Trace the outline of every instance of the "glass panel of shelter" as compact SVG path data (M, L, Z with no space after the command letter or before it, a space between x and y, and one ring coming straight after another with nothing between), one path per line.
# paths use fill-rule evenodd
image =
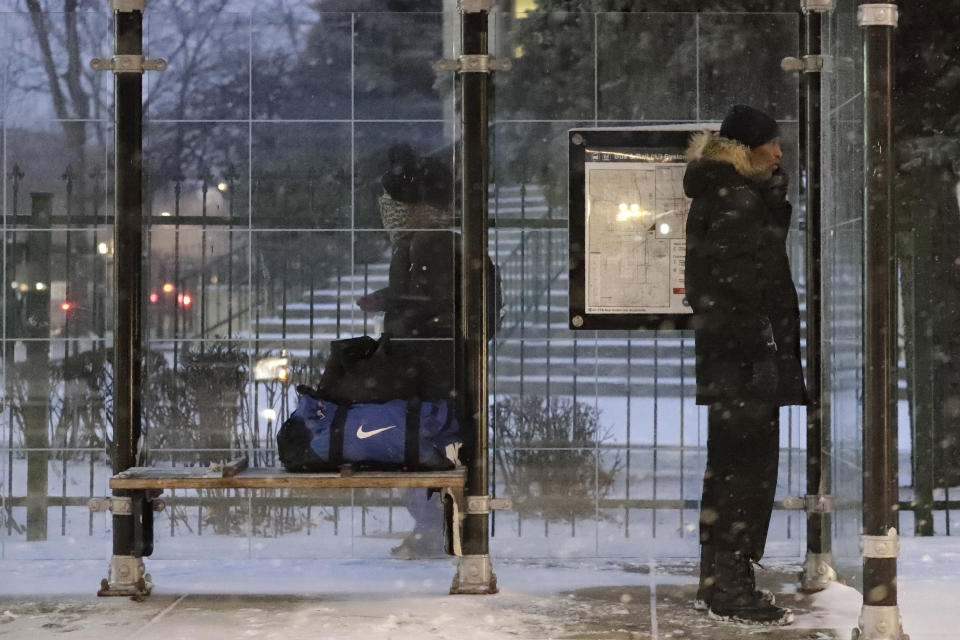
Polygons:
M150 56L168 58L168 72L146 74L146 216L150 222L145 295L164 270L196 271L197 296L180 333L163 333L164 318L147 312L148 351L164 359L147 361L144 407L152 461L194 458L197 450L256 451L261 463L276 463L269 439L295 399L291 387L254 380L254 363L287 350L297 374L313 380L330 339L378 331L376 319L355 305L389 264L391 252L379 205L390 146L405 142L421 157L440 157L452 173L458 168L452 77L429 70L435 59L456 55L458 15L320 12L298 9L290 21L267 13L177 14L160 2L147 11L145 41ZM796 79L779 71L779 58L798 53L798 17L793 14L550 14L534 11L523 18L495 12L491 51L514 61L514 70L495 74L491 161L491 251L502 270L506 311L503 333L492 344L494 405L513 399L516 379L523 381L525 400L540 395L594 407L600 427L609 422L616 436L572 447L597 474L615 477L606 495L594 488L592 512L555 525L545 514L526 515L516 533L497 524L495 538L536 536L593 538L582 553L618 549L621 537L652 533L656 519L597 502L647 496L654 430L639 379L651 378L648 335L570 331L561 319L565 309L566 130L583 125L628 126L667 122L716 122L732 101L764 105L780 120L799 220ZM53 192L54 215L66 215L65 128L27 108L31 101L5 74L2 103L5 167L24 171L15 190L9 175L4 205L5 265L22 238L38 234L50 237L54 268L67 283L66 265L84 264L98 321L47 336L50 358L60 359L63 345L89 350L112 329L109 227L105 227L110 175L110 76L83 71L85 80L104 95L99 113L79 127L86 141L83 197L74 177L71 215L93 216L64 228L28 229L29 192ZM832 346L833 424L838 451L835 475L837 494L859 501L857 410L859 346L846 317L857 294L859 223L838 218L859 211L853 176L835 173L831 188L837 203L824 248L837 297L826 300L825 343ZM697 498L705 421L689 393L692 373L690 336L659 336L657 345L659 410L656 439L681 448L655 465L663 478L682 469L669 500ZM185 427L166 434L159 426L168 395L187 380L187 354L198 354L235 357L242 373L228 429L187 437ZM829 137L831 166L857 166L858 82L854 64L840 69L824 101L837 128ZM17 362L23 339L9 311L14 296L7 268L3 349ZM857 38L849 10L841 7L831 21L831 47L839 53ZM83 41L87 57L110 55L110 16L96 14L98 38ZM318 291L334 295L317 304L305 336L293 332L304 324L293 308ZM358 510L336 516L337 536L356 530L364 515ZM657 537L672 535L678 521L692 522L689 508L656 525ZM534 444L528 468L543 473L552 449ZM366 506L387 523L392 497L379 496ZM174 258L177 229L158 218L180 215L184 252ZM858 514L844 512L835 519L838 533L855 531ZM4 31L30 29L24 15L3 14ZM199 359L193 366L202 378L230 366ZM802 446L802 412L796 412L790 450ZM791 234L797 273L802 269L802 236ZM800 459L795 457L790 487L803 487ZM664 431L683 416L684 437ZM279 331L267 331L264 319L280 316ZM551 375L563 373L546 392L544 364ZM201 519L201 501L193 500L191 514ZM504 470L494 484L506 492ZM448 198L456 213L456 186ZM523 545L504 542L504 553Z
M503 249L519 242L522 260L509 259L504 270L508 335L496 345L495 407L532 402L549 379L551 400L575 400L598 410L598 423L613 435L595 440L604 453L596 459L598 475L622 478L594 496L602 503L641 495L644 477L664 506L680 497L698 499L706 421L693 403L692 337L673 334L646 337L627 331L591 332L568 330L565 322L537 322L566 310L566 273L545 272L552 241L538 247L537 239L551 237L551 218L566 218L566 130L584 126L615 127L681 122L718 122L733 102L755 103L772 113L781 124L791 180L791 197L798 215L798 95L796 78L780 71L779 59L799 52L799 24L796 14L629 14L553 13L533 9L522 16L498 14L491 49L512 58L513 69L495 75L496 93L492 128L494 175L492 210L496 223L490 238L501 256L514 254ZM644 508L603 510L595 514L605 524L597 539L599 552L621 550L610 538L644 534L672 538L678 535L676 522L660 528L656 499ZM804 439L803 429L793 428L785 447L783 470L797 475L784 481L784 489L804 486L799 451ZM790 553L800 553L802 531L785 526L773 528L772 535L784 538ZM795 273L803 273L803 236L795 232L790 236ZM494 445L496 450L515 455L506 431ZM548 465L550 449L530 443ZM493 414L507 423L493 427L509 431L511 416ZM673 442L672 456L655 448ZM792 424L802 422L803 411L793 411ZM675 477L682 469L680 486L665 479ZM687 376L680 388L675 384L681 371ZM520 216L507 207L520 201ZM545 207L548 215L529 214ZM629 476L621 467L630 459ZM680 352L689 356L681 368ZM556 265L565 260L561 247ZM525 374L519 385L510 379ZM686 425L681 443L678 427ZM761 60L750 52L765 51Z

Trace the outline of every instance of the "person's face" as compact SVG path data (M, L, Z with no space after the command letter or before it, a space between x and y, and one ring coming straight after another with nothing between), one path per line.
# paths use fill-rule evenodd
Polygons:
M751 149L754 164L758 167L762 167L765 171L774 172L778 167L783 154L780 145L780 138L778 137L757 147Z

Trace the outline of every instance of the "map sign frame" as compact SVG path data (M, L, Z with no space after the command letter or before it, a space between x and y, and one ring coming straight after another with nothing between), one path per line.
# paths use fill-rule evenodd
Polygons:
M686 167L685 152L691 133L710 127L700 124L623 128L570 129L568 136L569 162L569 328L576 330L681 330L691 328L692 311L686 301L683 280L686 217L690 202L682 192L682 178Z

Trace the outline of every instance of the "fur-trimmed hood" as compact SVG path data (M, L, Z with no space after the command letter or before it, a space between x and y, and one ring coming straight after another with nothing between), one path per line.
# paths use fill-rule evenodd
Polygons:
M738 141L723 137L712 131L700 131L691 136L686 155L689 164L684 180L684 188L689 198L697 197L720 181L726 182L732 178L729 174L731 169L744 178L754 181L761 181L769 178L770 172L764 168L754 165L749 147Z

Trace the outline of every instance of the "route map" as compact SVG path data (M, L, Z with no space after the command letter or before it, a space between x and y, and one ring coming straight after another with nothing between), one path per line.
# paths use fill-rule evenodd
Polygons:
M593 314L650 313L692 313L684 298L685 227L690 201L683 193L682 181L686 165L681 156L619 153L595 153L585 164L586 182L585 186L586 208L585 248L586 288L585 312Z

